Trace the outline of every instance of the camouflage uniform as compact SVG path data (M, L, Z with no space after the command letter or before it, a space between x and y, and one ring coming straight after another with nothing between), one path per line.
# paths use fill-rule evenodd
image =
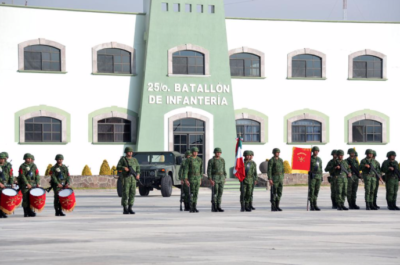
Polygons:
M380 209L380 208L377 204L377 197L379 188L379 184L380 184L378 180L376 183L376 184L374 192L374 197L373 204L375 208ZM376 160L376 151L373 150L373 158L376 162L377 163L377 167L375 167L378 173L380 174L381 172L381 167L380 163Z
M242 207L242 211L243 211L243 207L246 211L251 211L250 204L254 183L254 179L257 178L257 167L256 163L252 160L246 160L245 158L244 163L246 178L242 181L241 186L241 199L240 197ZM251 151L245 151L243 156L251 156Z
M279 207L280 202L282 195L283 188L284 170L283 161L281 158L275 159L275 155L268 161L268 180L272 180L273 182L273 186L271 187L273 196L273 199L271 203L272 205L272 211L276 210L281 211ZM274 149L273 150L273 154L278 153L280 153L280 149L276 148Z
M387 156L388 160L385 160L382 166L382 170L385 174L386 190L386 198L389 211L390 210L400 210L400 208L396 206L397 194L399 187L399 180L398 176L393 172L395 171L390 170L389 167L393 167L395 169L399 170L399 163L395 160L396 154L396 153L392 151L387 153ZM393 160L391 160L391 156L393 156Z
M6 159L6 155L3 153L0 154L0 159L4 159L4 163L2 164L0 164L0 183L4 185L4 186L13 184L13 178L11 174L10 173L10 169L7 164L5 160ZM0 218L7 218L7 216L1 209L0 212ZM0 188L0 195L2 193L3 188ZM0 200L1 200L1 196L0 196Z
M131 166L138 176L140 173L140 166L136 158L132 157L133 158L128 158L125 156L121 157L118 163L117 168L118 171L121 171L122 178L123 192L122 196L121 203L124 209L123 214L134 214L132 207L133 206L136 192L136 185L137 179L128 171L124 170L130 166ZM129 152L133 152L133 148L127 147L125 150L125 154Z
M189 211L190 207L189 205L190 201L189 187L183 183L181 188L183 188L183 192L185 208L185 211ZM179 180L184 181L184 171L185 163L189 160L187 159L191 154L191 152L190 151L186 151L185 154L185 158L183 161L178 173Z
M254 180L253 188L252 189L251 193L250 206L251 210L255 210L257 209L253 207L253 199L254 189L256 185L255 182L257 181L258 177L258 175ZM254 152L252 151L250 151L251 155L251 160L253 160L254 154Z
M365 157L362 161L361 160L360 167L364 181L365 189L365 193L366 209L369 210L377 210L377 208L373 206L374 196L374 192L377 184L376 183L377 181L376 176L373 171L369 168L366 167L367 163L369 165L373 165L377 171L378 163L372 158ZM371 154L373 153L371 149L367 149L369 150L366 150L366 155Z
M330 176L328 178L328 182L330 183L331 197L332 205L332 209L337 209L335 187L333 179L334 167L336 159L336 154L337 150L332 150L331 155L334 157L328 163L325 169L325 172L329 172Z
M51 178L51 185L54 192L54 208L56 213L54 214L57 216L64 216L66 215L62 212L62 208L59 199L59 193L62 189L70 184L70 176L68 168L64 165L63 164L59 165L57 163L51 168L50 172ZM56 156L55 160L60 160L58 159L64 160L64 156L60 154ZM63 188L58 187L59 184L63 185Z
M311 211L320 211L319 207L317 205L317 201L320 188L323 176L322 169L322 159L317 156L311 155L310 166L309 177L308 181L309 185L308 198L309 198ZM316 151L320 151L318 147L312 147L312 152Z
M221 157L218 158L214 157L208 161L207 174L209 180L213 180L215 183L214 187L212 187L214 190L214 198L216 205L214 205L214 209L212 210L222 212L225 211L220 207L221 205L222 198L224 187L226 176L227 176L225 164L225 160ZM214 153L222 153L221 149L219 148L215 148Z
M351 171L349 166L345 160L340 160L339 157L344 155L344 152L342 150L338 150L337 153L338 159L335 161L333 175L334 173L334 182L336 194L336 198L337 208L339 210L348 210L348 208L344 206L344 201L345 203L347 193L348 177L344 170L350 173ZM340 169L336 169L337 166L342 166L345 170Z
M24 209L24 216L27 217L33 217L37 215L30 209L29 193L30 189L26 186L29 184L34 188L35 187L39 187L40 183L40 179L39 172L36 165L33 162L29 164L26 162L20 166L19 170L18 183L23 196L23 200L22 205ZM29 158L33 159L33 156L30 154L25 154L24 156L24 160L28 159Z
M356 203L357 194L359 183L359 179L356 174L353 171L351 179L353 180L348 183L347 196L348 203L349 205L349 209L354 209L358 210L359 208ZM359 172L359 163L356 158L356 157L353 158L352 159L350 155L346 160L350 168L352 163L356 169L357 172ZM355 154L355 150L351 148L348 151L348 155Z
M193 157L188 158L186 164L185 162L184 171L184 180L188 179L190 186L191 192L193 195L192 199L191 212L198 212L197 207L197 203L198 195L202 177L203 169L203 160L197 156L195 157L191 156ZM194 148L191 148L192 153L194 152L198 152L198 148L196 147L192 147Z

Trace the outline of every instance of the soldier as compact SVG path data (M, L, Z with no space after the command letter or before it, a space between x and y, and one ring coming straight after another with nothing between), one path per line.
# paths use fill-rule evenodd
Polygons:
M8 161L9 156L7 152L2 152L5 156L6 157L5 162L8 168L9 168L10 176L14 177L13 176L13 171L12 164L9 162Z
M52 167L50 171L51 179L50 183L54 192L54 202L55 216L64 216L66 215L62 212L62 208L60 203L58 194L61 190L65 188L69 188L70 180L70 176L68 168L64 165L63 164L64 157L60 154L59 154L55 156L56 164Z
M380 208L377 204L377 196L379 188L379 181L377 181L376 184L374 192L374 197L373 204L375 208L380 209ZM380 175L381 171L381 167L380 163L376 159L377 154L375 150L371 150L373 151L373 158L376 162L377 163L377 167L375 167L375 168Z
M320 150L318 146L314 146L311 151L312 151L311 161L310 162L309 180L309 187L308 196L310 203L310 207L311 211L320 211L320 209L317 205L317 201L323 175L322 174L322 160L318 156Z
M37 215L31 210L30 205L29 192L31 188L40 187L40 179L39 172L36 165L33 162L34 156L28 153L22 158L26 161L20 166L19 170L18 183L23 196L23 200L22 204L24 211L24 217L34 217Z
M251 194L250 205L251 210L256 210L255 206L254 208L253 205L253 199L254 189L258 182L257 183L258 175L255 179L254 177L254 183ZM253 160L254 154L254 152L252 151L250 151L251 155L251 160Z
M328 176L328 181L330 184L331 193L332 209L337 209L335 187L333 179L334 168L335 162L337 158L337 150L332 150L331 154L332 156L332 158L328 163L325 169L325 172L329 172L330 174L329 178Z
M344 206L344 205L346 198L347 192L348 178L351 178L351 173L350 167L345 160L343 160L344 155L344 151L342 150L338 150L337 153L337 158L334 164L334 183L335 187L336 195L337 210L348 210L348 208Z
M130 147L126 147L124 151L125 156L121 157L119 161L117 166L117 170L122 171L123 194L122 195L121 204L123 207L123 214L136 214L132 209L136 192L136 181L140 179L140 166L136 158L132 157L133 155L133 149ZM134 176L136 173L136 177Z
M399 177L395 174L395 170L399 172L399 164L395 159L397 154L393 151L391 151L387 153L387 157L388 159L384 161L382 166L382 170L385 174L386 190L386 198L389 211L390 210L400 210L400 209L396 204L398 188L399 188Z
M365 153L368 156L362 160L360 164L360 169L361 169L364 181L365 191L366 210L377 210L373 203L374 199L374 193L376 186L376 181L377 181L376 177L374 173L371 169L372 165L375 169L379 166L373 158L373 150L369 149L367 149Z
M359 184L359 179L354 171L352 169L352 181L348 182L347 194L347 198L349 206L349 209L352 209L357 210L361 208L356 204L357 192ZM356 154L355 149L351 148L347 152L349 156L346 160L346 161L351 168L354 167L355 171L359 173L360 169L359 168L359 163L356 158Z
M12 185L13 183L13 178L11 174L10 173L10 169L8 165L7 166L6 158L7 158L5 153L1 153L0 156L0 195L2 191L8 185ZM0 218L6 218L8 217L1 209L0 212ZM0 198L1 200L1 196Z
M197 209L197 200L203 172L203 160L197 156L199 151L200 150L196 147L191 147L192 156L188 158L184 168L184 176L185 182L188 187L190 186L191 193L193 194L192 203L192 205L190 205L190 212L192 213L196 212L196 213L200 212Z
M280 153L280 149L274 147L273 152L272 152L274 156L268 161L268 178L270 186L272 190L273 198L271 204L271 211L282 211L282 210L279 206L282 195L283 186L284 172L283 160L279 157Z
M207 174L210 181L214 189L214 198L216 205L213 205L213 212L225 212L221 207L221 200L226 179L227 173L226 174L225 160L221 156L222 152L221 148L215 148L214 151L215 156L208 161Z
M185 159L182 164L179 170L178 175L181 182L181 188L183 189L184 197L184 211L189 211L190 209L189 202L190 204L190 198L189 189L187 185L185 185L184 178L184 170L185 162L187 162L191 154L191 153L189 150L185 152Z
M254 178L258 177L257 176L257 166L256 164L251 158L252 151L245 151L243 155L244 155L245 178L241 183L241 198L240 196L241 204L241 212L248 211L246 212L251 212L252 210L250 206L251 197L251 193L253 188L254 182Z

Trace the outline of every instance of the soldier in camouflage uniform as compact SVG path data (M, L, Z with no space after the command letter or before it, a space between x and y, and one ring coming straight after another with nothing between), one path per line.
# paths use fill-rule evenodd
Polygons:
M222 152L221 148L215 148L214 151L215 156L211 159L208 162L207 172L208 178L214 190L214 200L216 204L212 206L213 212L225 212L221 207L221 201L223 193L224 186L227 174L226 172L225 161L221 156Z
M352 171L352 181L348 181L347 198L349 206L349 209L352 209L357 210L361 208L356 204L357 192L359 184L359 179L356 174ZM351 148L347 152L349 156L346 160L349 166L353 165L355 168L358 173L360 171L359 167L359 163L357 159L356 158L356 154L355 149Z
M13 177L11 174L10 169L7 164L6 159L6 155L5 153L1 153L0 156L0 195L2 191L7 186L14 184L13 183ZM0 212L0 218L7 218L7 215L1 209ZM0 198L1 200L1 196Z
M55 216L65 216L65 215L62 211L61 203L60 202L58 193L63 189L65 188L69 188L70 180L70 176L68 168L63 163L64 158L63 155L59 154L55 156L56 163L51 169L49 173L50 173L51 179L50 183L54 192L54 202Z
M399 177L395 174L395 170L399 172L399 164L395 159L397 154L393 151L391 151L387 153L387 157L388 159L384 161L382 166L382 170L385 174L384 179L385 177L386 187L386 198L389 211L390 210L400 210L400 209L396 204L398 188L399 188Z
M332 156L332 158L328 163L325 169L325 172L329 172L330 176L328 178L328 182L330 183L331 197L332 205L332 209L337 209L336 198L335 186L334 184L333 177L335 161L336 161L337 157L336 152L337 154L337 150L332 150L331 154Z
M376 175L374 173L371 169L371 165L376 169L378 168L378 164L373 158L373 150L369 149L367 149L365 154L368 156L362 160L360 164L360 167L364 181L365 192L366 210L377 210L377 208L373 205L374 197L374 193L377 183Z
M274 147L273 152L272 152L274 156L268 161L268 173L267 173L270 186L272 190L273 198L272 202L271 203L271 211L282 211L282 210L279 206L282 195L283 187L284 171L283 160L279 157L280 153L280 149Z
M337 159L334 163L334 168L333 172L336 195L337 210L348 210L348 208L344 206L344 205L346 198L347 192L348 178L352 179L351 178L351 171L350 167L347 163L347 161L343 160L344 155L344 151L342 150L338 150L337 153ZM345 172L347 171L348 173Z
M251 194L250 205L251 210L256 210L255 206L254 208L253 205L253 199L254 189L258 182L257 183L258 176L254 179L254 183ZM254 154L254 152L252 151L250 151L251 155L251 160L253 160Z
M251 194L254 183L254 179L257 178L257 165L251 158L252 151L245 151L243 155L244 155L245 159L244 158L245 175L246 175L244 180L242 181L241 186L241 212L246 211L250 212L253 210L250 208Z
M187 159L191 156L191 152L189 150L185 152L185 158L183 161L178 173L179 178L181 182L181 188L183 189L184 197L184 211L189 211L190 209L190 205L189 207L190 199L189 188L186 184L185 186L184 175L184 170L185 162L189 161Z
M23 196L23 200L22 204L24 211L24 217L34 217L37 215L31 210L30 205L29 192L31 188L39 187L40 183L40 179L39 172L36 165L33 162L34 156L28 153L22 158L26 161L20 166L19 170L18 183Z
M322 167L322 160L318 156L320 149L316 146L312 148L312 154L310 162L310 167L308 183L309 189L308 193L308 197L310 202L310 210L313 211L320 211L320 209L317 205L317 201L320 188L323 176Z
M136 192L136 181L140 179L140 166L136 158L132 157L133 155L133 149L130 147L126 147L124 151L126 155L120 158L117 166L117 170L122 172L123 193L122 195L121 204L123 207L123 214L136 214L132 209ZM130 166L136 173L136 178L130 173Z
M9 162L8 161L9 156L7 152L2 152L6 157L5 162L8 168L9 168L10 174L13 178L13 171L12 164ZM14 183L12 184L17 184L17 180L16 179L12 179L14 180Z
M379 184L380 184L378 180L376 183L376 184L374 192L374 197L373 204L375 208L380 209L380 208L377 204L377 197L379 188ZM381 174L381 167L380 163L376 159L377 154L375 150L371 150L373 151L373 159L376 161L377 165L376 169L379 174Z
M197 202L199 190L201 183L202 176L203 170L203 160L197 156L199 151L200 150L196 147L191 147L192 157L188 158L184 168L184 177L186 185L188 186L190 185L191 192L193 195L192 201L192 205L190 205L190 212L192 213L196 212L197 213L199 212L197 208Z

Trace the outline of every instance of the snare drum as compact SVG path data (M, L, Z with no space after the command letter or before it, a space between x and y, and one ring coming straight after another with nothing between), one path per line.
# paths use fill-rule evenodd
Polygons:
M2 190L0 200L0 210L7 214L12 214L14 211L17 205L16 206L17 196L18 192L15 190L10 188L6 188Z
M59 199L61 206L62 210L63 210L66 212L71 212L74 210L76 203L74 192L72 189L68 188L69 189L64 189L62 190L58 193Z
M46 191L42 188L33 188L29 191L30 201L30 208L38 212L41 212L44 208L46 201Z

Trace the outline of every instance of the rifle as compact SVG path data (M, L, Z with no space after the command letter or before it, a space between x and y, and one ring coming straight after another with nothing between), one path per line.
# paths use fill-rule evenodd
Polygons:
M211 201L212 205L211 207L211 211L214 212L216 211L215 202L215 186L216 185L212 186L212 196Z
M390 167L391 165L394 169L394 171L393 171L396 176L397 176L399 181L400 181L400 172L396 164L394 167L392 164L392 162L390 162Z
M180 202L180 211L183 211L182 205L183 201L183 189L185 184L182 184L181 187Z
M342 163L337 163L339 162L336 160L336 166L339 164L340 166L340 173L345 172L347 177L348 177L349 173L350 174L347 170L348 169L345 169ZM348 178L350 178L352 182L354 182L351 177Z
M370 172L372 171L375 175L377 179L378 183L380 180L382 184L384 184L382 180L382 178L371 163L367 163L370 167Z
M357 170L352 160L350 159L346 160L349 162L351 169L352 173L356 175L359 179L362 179L361 175L359 171L360 170Z
M131 165L129 165L129 163L126 157L126 156L124 157L127 164L127 166L129 170L129 175L132 175L141 186L144 186L140 179L136 179L137 177L137 172L133 169Z
M190 210L190 212L193 212L193 208L192 203L193 205L192 200L192 195L190 187L190 184L188 187L189 199L190 206L189 204Z

